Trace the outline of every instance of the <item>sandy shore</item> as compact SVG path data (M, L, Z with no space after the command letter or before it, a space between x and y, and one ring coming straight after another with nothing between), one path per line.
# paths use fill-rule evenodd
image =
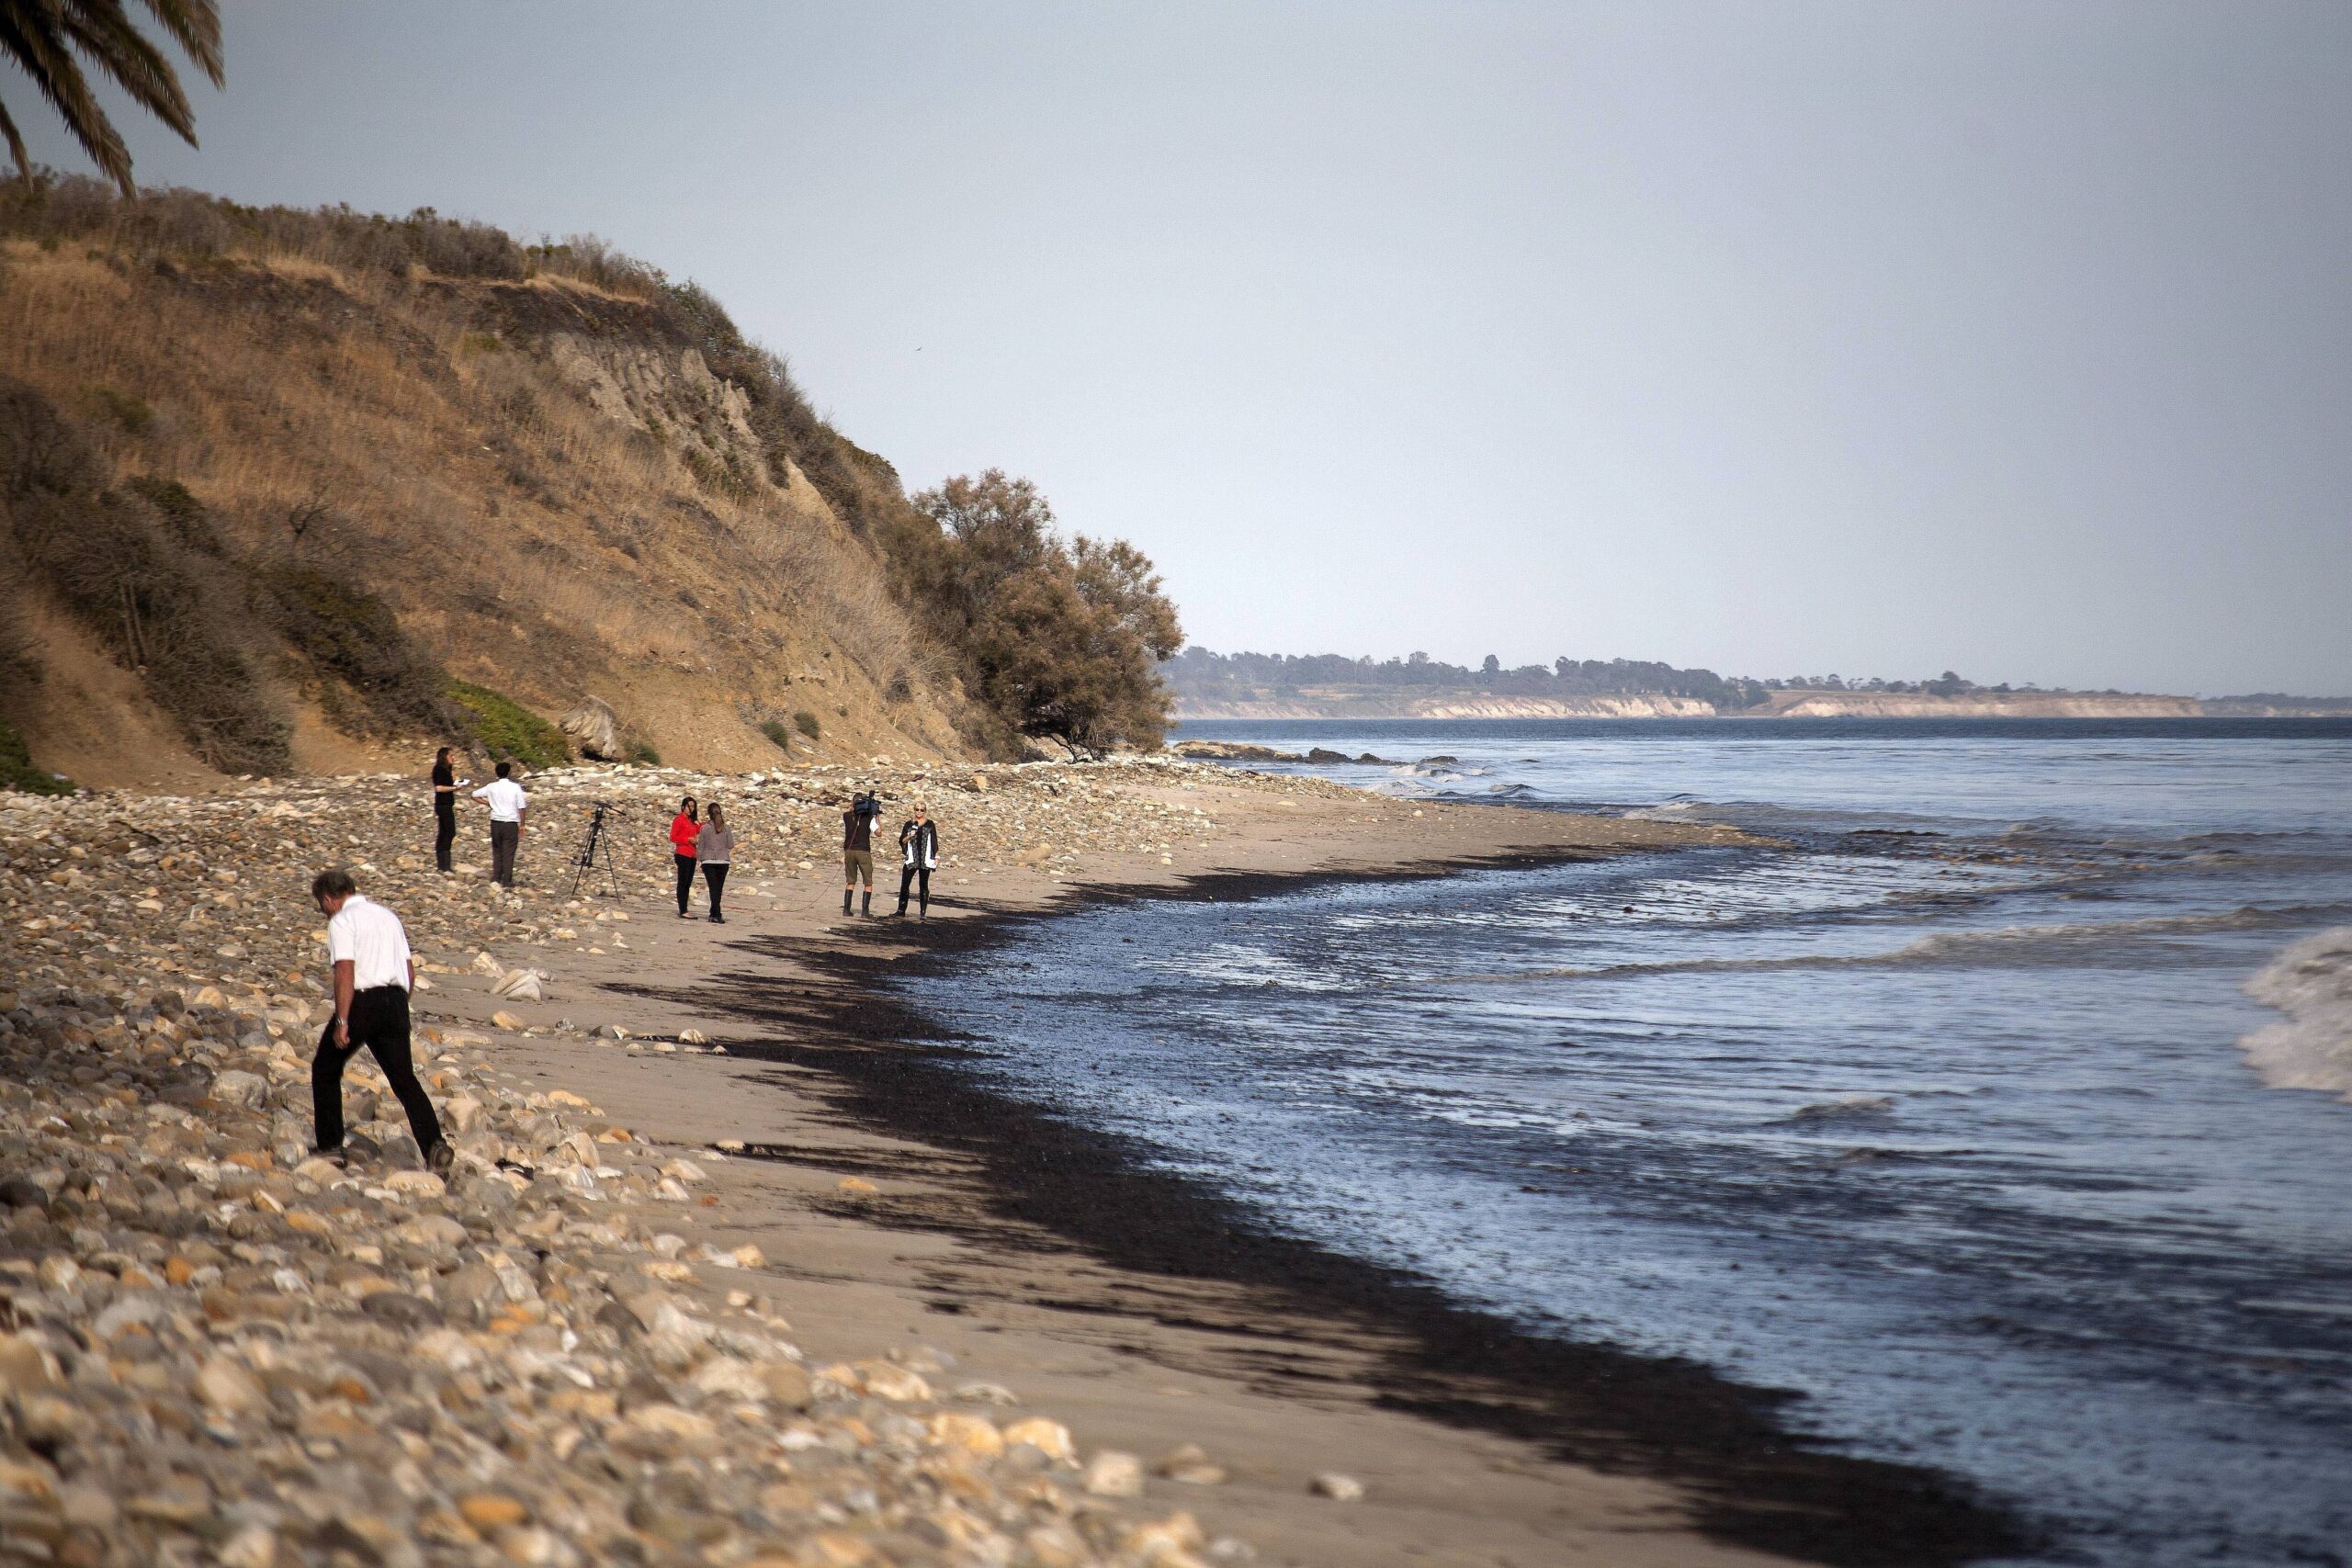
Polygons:
M1391 876L1728 841L1726 830L1499 807L1419 805L1304 781L1191 769L1113 774L1120 795L1216 824L1169 852L1111 849L1045 867L1018 834L959 857L958 798L912 779L878 779L894 796L929 793L949 849L929 926L842 919L831 862L785 879L747 878L767 892L730 901L728 931L676 921L657 897L633 897L630 954L571 962L556 1000L512 1010L537 1022L582 1012L646 1033L703 1030L729 1054L691 1056L524 1037L504 1055L674 1143L740 1140L768 1156L725 1166L710 1239L727 1247L749 1240L791 1269L794 1321L819 1354L869 1353L876 1326L986 1365L1078 1426L1082 1441L1154 1455L1193 1442L1231 1472L1219 1487L1154 1484L1276 1561L1304 1563L1708 1563L1775 1559L1759 1542L1827 1561L1935 1562L1973 1530L1899 1471L1839 1463L1808 1475L1724 1449L1770 1449L1769 1407L1702 1376L1686 1382L1627 1362L1566 1371L1545 1355L1477 1354L1400 1383L1395 1369L1415 1359L1417 1335L1349 1286L1315 1297L1217 1273L1288 1271L1295 1258L1200 1271L1182 1241L1138 1233L1177 1229L1154 1201L1066 1148L1063 1173L1080 1184L1041 1206L1036 1177L970 1129L977 1111L899 1078L913 1021L875 1003L875 981L893 968L984 944L1002 926L1102 897L1244 896L1321 877ZM1579 1465L1549 1382L1630 1383L1684 1435L1622 1440L1588 1431ZM1365 1500L1340 1506L1309 1494L1313 1476L1336 1470L1365 1483ZM478 1021L501 1002L464 980L442 1006ZM1876 1493L1879 1517L1863 1524L1849 1505ZM1012 1108L980 1106L981 1122L1017 1116ZM842 1193L843 1178L873 1183L876 1193Z
M514 1092L568 1090L656 1148L690 1153L708 1178L697 1202L662 1216L697 1258L757 1247L761 1279L813 1366L892 1355L1012 1389L1026 1408L1067 1422L1082 1454L1115 1449L1155 1462L1192 1444L1224 1478L1209 1484L1153 1475L1141 1507L1189 1510L1230 1558L1309 1564L1693 1564L1797 1560L1905 1564L1954 1561L2003 1538L1928 1477L1791 1446L1771 1429L1770 1398L1682 1367L1528 1340L1373 1269L1249 1235L1197 1198L1124 1169L1116 1152L966 1091L919 1043L922 1026L875 996L895 966L951 961L1030 919L1093 897L1242 896L1317 877L1402 875L1733 840L1727 829L1395 801L1311 780L1262 778L1193 762L1069 767L823 770L721 780L643 770L583 771L543 779L519 897L429 872L417 786L390 780L268 788L206 809L288 821L289 857L335 849L409 919L431 987L416 999L424 1022ZM841 918L837 810L853 788L877 786L897 802L925 796L941 823L944 857L929 924ZM308 877L307 859L222 914L154 898L107 908L171 955L146 960L184 987L280 966L313 921L282 907ZM661 829L676 793L726 796L741 839L725 928L673 918ZM130 948L96 911L70 922L10 921L0 953L14 971L126 967ZM596 797L623 804L618 897L569 897L581 806ZM1317 1495L1316 1477L1337 1473L1363 1483L1359 1501ZM546 995L510 994L526 971Z
M676 1055L524 1038L504 1050L505 1059L580 1092L666 1143L741 1140L785 1156L717 1167L721 1208L700 1214L713 1242L755 1244L791 1280L784 1294L801 1340L819 1359L872 1353L876 1334L943 1348L1070 1422L1083 1448L1106 1446L1157 1457L1188 1441L1204 1449L1233 1478L1215 1488L1158 1483L1217 1533L1249 1539L1270 1561L1306 1563L1713 1563L1766 1560L1705 1540L1672 1487L1551 1462L1521 1441L1464 1431L1381 1408L1364 1350L1260 1321L1230 1286L1141 1275L1088 1259L1051 1235L1023 1225L935 1227L941 1211L977 1220L985 1174L972 1161L847 1122L836 1083L761 1059L763 1041L828 1034L843 1002L839 957L887 964L926 952L930 933L841 917L833 865L774 897L735 898L727 931L675 920L655 898L632 898L632 953L566 976L565 999L512 1010L552 1021L594 987L598 1019L650 1033L699 1027L735 1055ZM1432 807L1190 781L1149 792L1214 812L1221 831L1170 858L1131 852L1088 858L1055 875L1017 863L959 860L953 807L939 807L949 852L934 923L1035 912L1102 888L1172 888L1201 874L1355 874L1673 843L1704 836L1686 829L1525 812ZM777 998L809 992L804 1022L795 1025L788 1004L747 1028L747 984ZM1360 1478L1368 1496L1344 1505L1309 1495L1311 1478L1328 1471ZM484 987L440 1005L480 1021L503 1004ZM872 1197L839 1192L844 1176L874 1182ZM681 1007L697 988L711 993L699 1013Z

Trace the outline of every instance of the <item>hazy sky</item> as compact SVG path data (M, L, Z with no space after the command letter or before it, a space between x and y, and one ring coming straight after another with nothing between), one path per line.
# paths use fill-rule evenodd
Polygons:
M992 465L1035 479L1073 529L1132 537L1163 566L1193 639L1222 649L1655 658L1755 675L1935 673L2149 690L2352 692L2352 7L2338 4L1988 4L1046 6L228 4L229 90L199 93L200 153L126 115L141 176L261 201L436 209L535 234L593 231L719 295L750 333L785 353L820 407L917 486ZM45 161L82 167L20 78L0 70L0 90Z

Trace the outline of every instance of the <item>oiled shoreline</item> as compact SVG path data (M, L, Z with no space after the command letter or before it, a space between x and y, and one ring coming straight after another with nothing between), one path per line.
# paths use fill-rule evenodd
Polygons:
M1258 1562L1362 1565L1583 1562L1641 1568L1771 1562L1948 1562L1983 1524L1936 1483L1794 1452L1770 1430L1770 1398L1683 1369L1525 1341L1404 1280L1261 1235L1200 1195L1135 1168L1116 1147L970 1090L937 1028L890 1003L893 966L953 964L1017 934L1029 920L1106 897L1248 897L1332 877L1433 874L1454 867L1740 841L1731 829L1385 799L1330 784L1166 761L1087 766L819 768L732 777L605 768L540 778L519 895L430 871L421 779L265 781L229 798L108 796L0 810L14 863L0 959L132 1006L162 983L268 1034L289 1087L316 1006L317 930L300 895L320 857L358 865L366 886L404 915L429 985L417 1005L433 1061L507 1094L595 1110L645 1149L693 1155L707 1184L660 1215L691 1258L761 1257L749 1270L697 1263L662 1277L717 1300L739 1285L771 1294L812 1365L877 1365L876 1355L950 1365L1067 1424L1080 1451L1164 1458L1188 1443L1206 1450L1217 1484L1150 1473L1136 1509L1198 1516L1202 1540L1254 1542ZM841 918L832 841L848 792L876 786L896 800L930 799L947 852L929 925ZM673 919L662 824L683 789L727 799L739 840L726 928ZM623 799L617 896L572 897L566 861L585 800ZM611 1266L560 1239L539 1254L546 1269ZM1360 1502L1315 1495L1314 1478L1337 1471L1364 1483ZM322 1201L281 1170L264 1183L288 1207ZM1082 1524L1103 1501L1055 1494ZM506 985L526 969L545 985L537 999Z
M831 947L814 960L824 985L776 997L750 974L731 977L727 1006L764 1031L739 1052L824 1075L829 1104L863 1123L967 1161L970 1204L927 1202L870 1210L882 1223L943 1232L976 1247L1046 1254L1066 1244L1125 1273L1224 1288L1183 1303L1184 1325L1236 1329L1352 1360L1381 1408L1524 1441L1564 1464L1664 1481L1689 1495L1695 1529L1724 1543L1815 1562L1927 1567L2017 1552L2030 1538L2017 1518L1938 1472L1839 1454L1824 1442L1792 1435L1778 1419L1788 1394L1734 1382L1692 1363L1528 1334L1495 1315L1455 1304L1426 1280L1270 1232L1242 1207L1193 1181L1148 1168L1124 1142L986 1089L961 1067L955 1030L891 997L893 976L949 973L1014 942L1033 923L1112 900L1265 898L1337 881L1393 880L1593 858L1590 849L1555 849L1300 873L1208 873L1150 889L1103 884L1072 889L1046 908L930 925L912 934L916 957ZM1136 1312L1137 1304L1115 1290L1065 1300L1071 1312ZM1277 1390L1289 1380L1260 1364L1250 1373ZM1294 1392L1312 1398L1321 1365Z

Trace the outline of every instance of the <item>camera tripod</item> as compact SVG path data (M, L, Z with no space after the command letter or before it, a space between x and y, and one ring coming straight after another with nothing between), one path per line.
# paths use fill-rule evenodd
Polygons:
M598 802L594 805L586 832L576 859L571 896L578 896L583 881L592 883L597 872L601 869L610 896L617 897L620 892L605 830L605 818L612 808L607 803Z

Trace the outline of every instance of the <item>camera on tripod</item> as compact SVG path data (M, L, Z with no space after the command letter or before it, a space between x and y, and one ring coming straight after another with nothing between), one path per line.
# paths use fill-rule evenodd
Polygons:
M603 871L610 896L619 897L616 874L613 865L606 829L607 814L621 814L624 808L615 803L599 800L590 803L588 826L575 863L575 874L571 894L577 897L583 882L592 879L598 868Z

